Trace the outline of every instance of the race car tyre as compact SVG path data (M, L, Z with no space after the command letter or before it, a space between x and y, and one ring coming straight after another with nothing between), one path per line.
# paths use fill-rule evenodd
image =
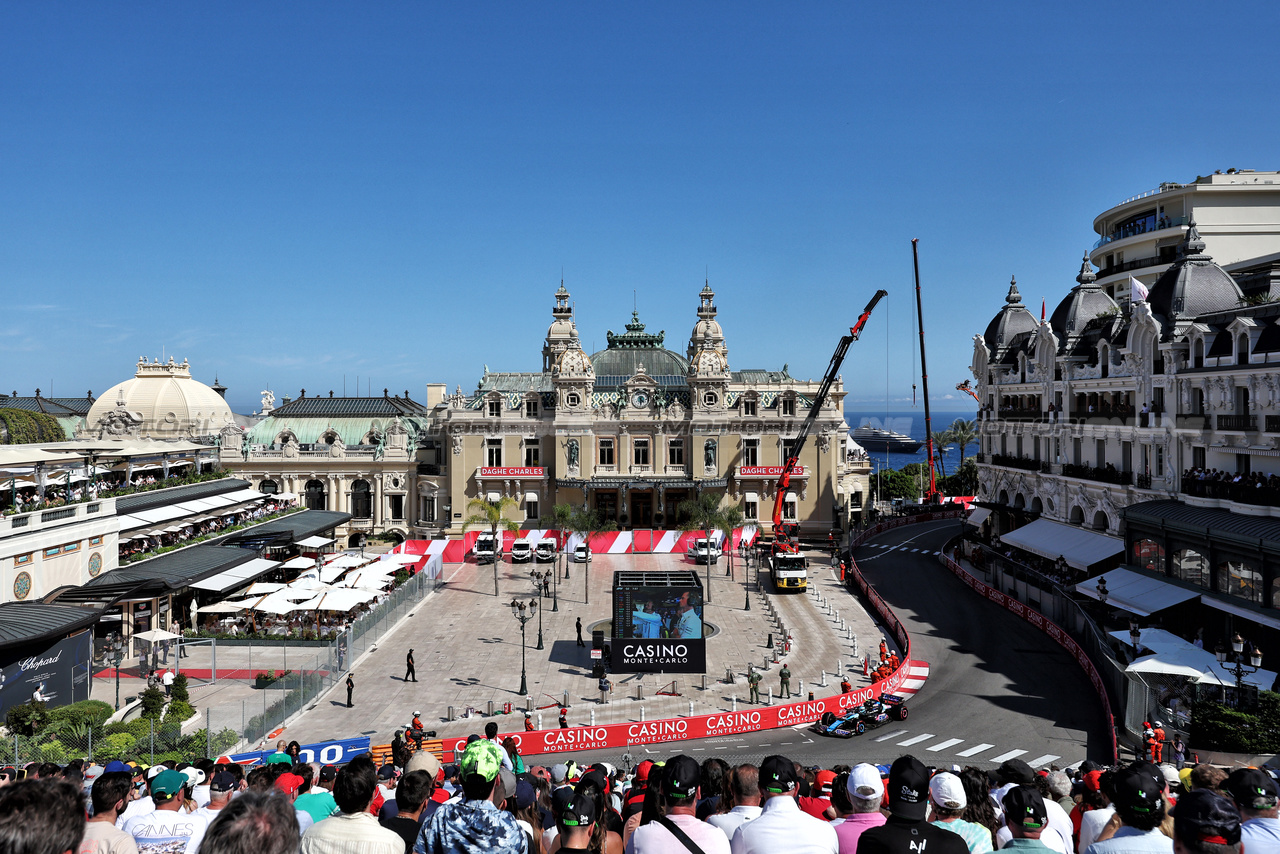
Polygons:
M836 716L831 712L825 712L821 718L821 725L828 726L835 722Z
M898 721L906 720L908 716L908 709L904 706L898 706L896 717Z
M861 734L865 732L866 727L864 722L858 721L855 726L855 730L857 734Z

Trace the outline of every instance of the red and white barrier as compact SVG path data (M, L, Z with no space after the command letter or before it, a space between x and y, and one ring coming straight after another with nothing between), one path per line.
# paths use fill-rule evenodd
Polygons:
M591 537L590 546L593 554L666 554L687 552L695 540L703 537L702 531L644 530L604 532ZM392 552L414 555L437 556L446 563L461 563L465 561L482 530L477 529L465 532L460 539L408 540L396 547ZM570 552L583 541L580 536L552 529L522 529L518 531L502 531L504 551L508 552L516 539L528 539L533 542L543 539L554 540L558 549L564 547ZM743 541L749 545L760 535L757 526L745 526L734 530L730 541L736 550ZM723 543L725 538L722 531L713 531L713 538Z

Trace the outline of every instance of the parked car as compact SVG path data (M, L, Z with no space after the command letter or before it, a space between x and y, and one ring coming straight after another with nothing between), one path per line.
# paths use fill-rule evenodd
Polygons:
M512 562L525 562L531 560L533 556L533 546L530 540L526 538L519 538L513 542L510 556Z
M714 540L701 538L694 540L686 555L697 563L717 563L722 554L719 544Z
M838 715L832 712L825 712L820 720L811 725L810 731L823 735L841 738L850 738L888 722L906 720L908 714L904 698L896 695L884 695L879 698L873 698Z
M586 563L590 561L592 556L589 547L585 544L578 544L574 550L574 561L578 563Z

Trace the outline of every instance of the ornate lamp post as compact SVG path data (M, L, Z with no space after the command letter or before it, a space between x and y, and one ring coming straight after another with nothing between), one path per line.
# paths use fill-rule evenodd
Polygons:
M1243 684L1244 677L1252 674L1261 669L1262 652L1250 643L1250 651L1247 655L1244 651L1246 642L1238 632L1231 638L1231 649L1230 654L1220 643L1215 650L1216 657L1224 671L1234 676L1236 684L1238 705L1243 694ZM1231 667L1224 666L1230 661Z
M557 574L552 570L548 570L540 572L534 568L530 573L530 577L533 579L538 592L539 602L540 605L545 590L550 587L552 578ZM540 650L544 649L542 622L542 610L539 610L538 615L539 626L538 629L538 637L536 649ZM553 604L553 611L558 610Z
M123 644L118 634L112 633L110 640L110 661L115 671L115 709L118 711L120 707L120 677L119 670L124 658Z
M526 603L515 599L510 603L513 616L519 621L522 637L522 671L519 692L520 697L528 695L526 671L526 623L533 619L534 613L537 609L537 601L532 599Z
M1140 652L1141 647L1140 640L1140 625L1135 621L1131 620L1129 624L1129 634L1132 646L1134 647L1134 652L1135 658Z

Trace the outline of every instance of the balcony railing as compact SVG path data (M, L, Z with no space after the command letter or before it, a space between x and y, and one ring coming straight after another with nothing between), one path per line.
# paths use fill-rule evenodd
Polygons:
M1172 259L1166 259L1153 256L1127 261L1102 268L1097 275L1098 280L1111 275L1158 265L1172 263Z
M1000 454L992 454L990 462L994 465L1015 468L1030 471L1037 471L1040 467L1040 462L1031 458Z
M1152 484L1152 477L1149 473L1145 474L1141 473L1135 477L1135 485L1139 488L1146 489L1150 489Z
M1280 416L1274 415L1267 415L1265 418L1265 432L1270 433L1280 433Z
M1201 413L1197 414L1191 413L1189 414L1178 414L1176 417L1176 426L1180 428L1195 429L1207 429L1210 424L1208 415Z
M1219 415L1217 418L1217 429L1224 431L1257 431L1257 420L1256 416L1248 415Z
M1094 242L1093 249L1097 249L1111 242L1151 232L1188 225L1188 217L1166 217L1151 226L1142 223L1118 229Z
M1028 421L1041 420L1046 418L1047 414L1038 408L1014 408L1010 407L999 410L998 416L1001 420L1018 421Z
M1063 464L1062 471L1063 476L1121 485L1133 485L1134 472L1129 471L1120 471L1110 465L1099 467L1085 465Z
M1274 477L1246 476L1250 479L1238 482L1195 479L1190 473L1183 473L1180 492L1191 496L1229 501L1258 506L1280 506L1280 486Z

